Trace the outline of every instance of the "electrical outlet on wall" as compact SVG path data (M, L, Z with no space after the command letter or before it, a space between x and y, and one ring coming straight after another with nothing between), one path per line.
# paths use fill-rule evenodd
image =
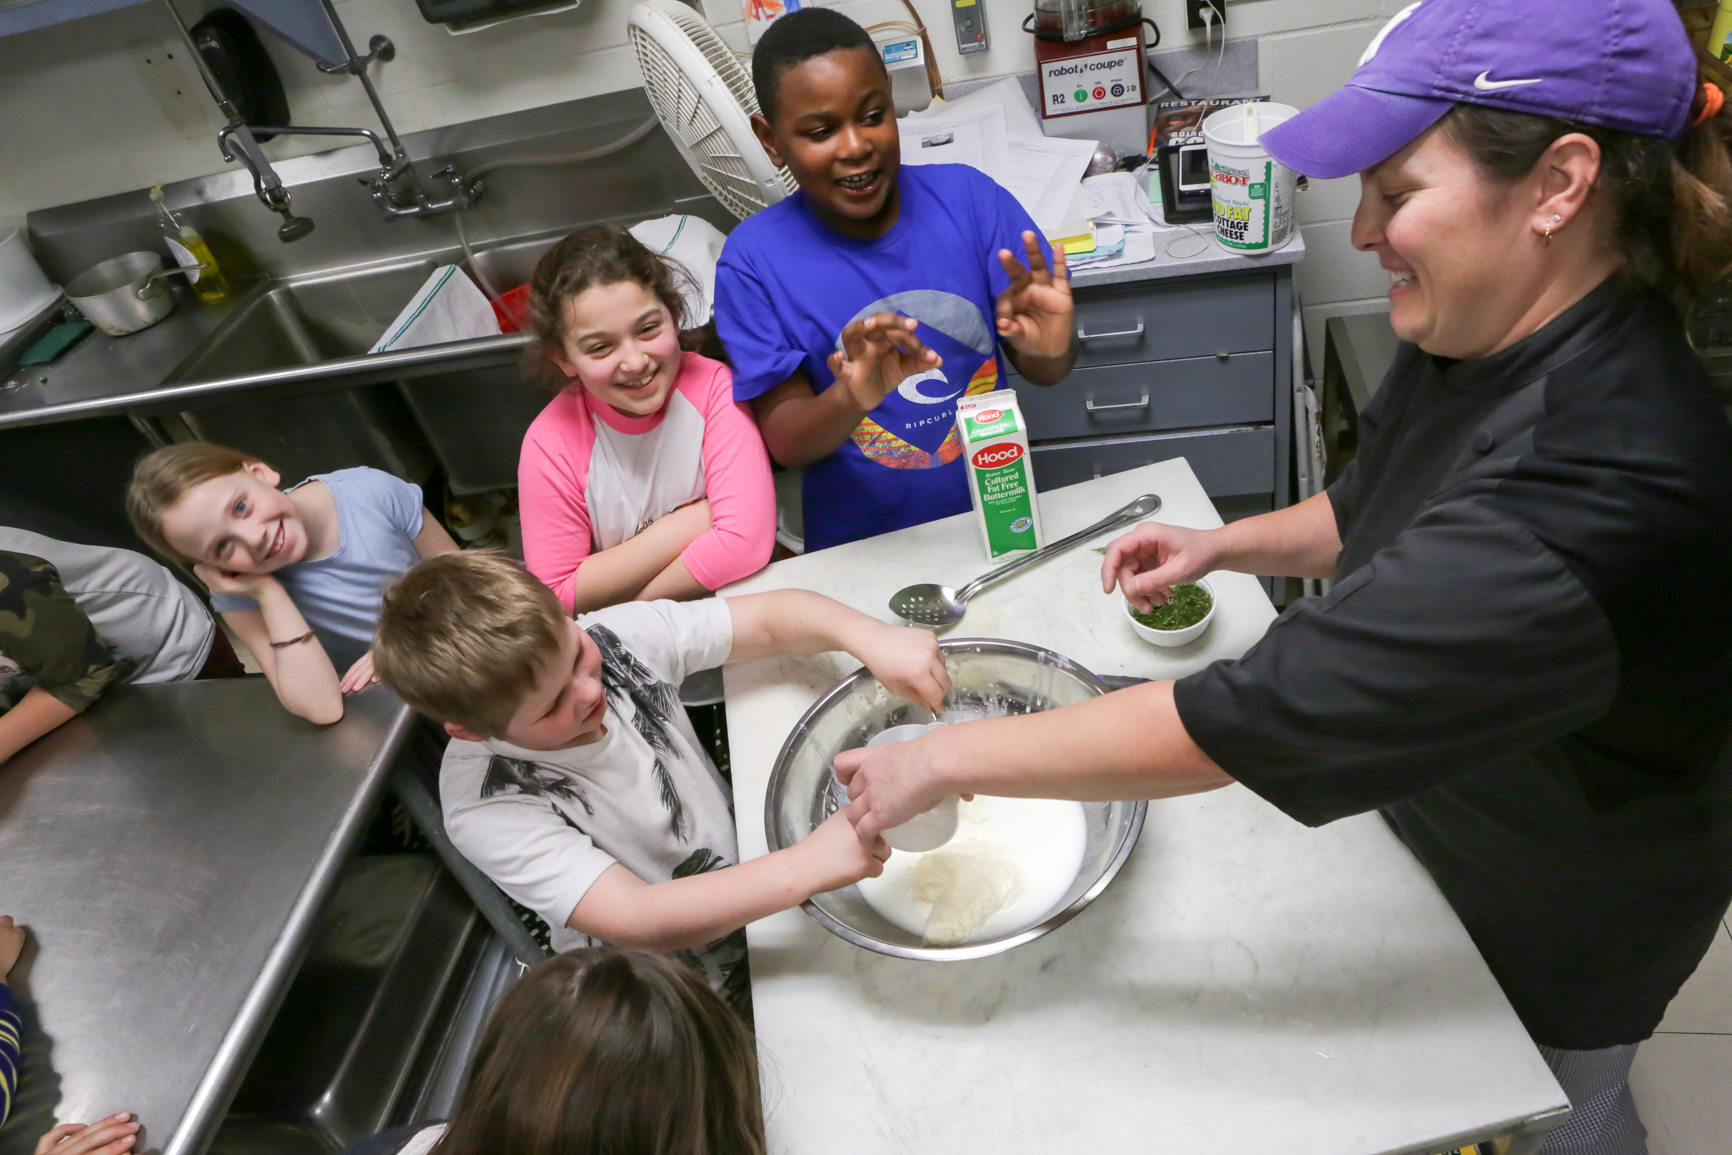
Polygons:
M183 136L197 135L220 127L222 120L198 73L196 64L187 56L190 51L180 40L165 38L159 41L141 42L133 45L130 54L135 71L170 124Z
M1226 21L1226 0L1186 0L1187 28L1194 30L1206 30L1208 25L1203 12L1212 7L1215 11L1214 30L1224 30Z

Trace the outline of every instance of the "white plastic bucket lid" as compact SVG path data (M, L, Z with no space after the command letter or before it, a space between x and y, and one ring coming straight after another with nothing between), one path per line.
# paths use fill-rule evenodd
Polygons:
M0 334L9 333L26 323L58 298L61 290L50 283L24 242L21 230L12 229L0 233Z

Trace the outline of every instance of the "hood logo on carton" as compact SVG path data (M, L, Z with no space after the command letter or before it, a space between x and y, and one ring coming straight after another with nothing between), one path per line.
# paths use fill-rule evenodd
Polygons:
M976 423L981 425L990 424L999 420L1003 415L1003 411L998 409L986 409L974 415L973 419Z
M974 454L971 459L975 467L981 469L994 468L1012 464L1021 459L1026 451L1022 445L1015 443L999 443L982 449Z

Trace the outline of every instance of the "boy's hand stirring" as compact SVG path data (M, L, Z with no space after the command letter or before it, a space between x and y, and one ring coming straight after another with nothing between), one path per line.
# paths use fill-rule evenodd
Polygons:
M935 635L929 630L873 623L876 629L862 629L863 636L853 641L847 648L894 695L922 705L935 714L942 708L942 698L951 685Z
M863 413L872 411L909 376L939 368L943 359L913 334L919 323L912 318L886 312L852 322L843 329L841 336L842 349L830 355L828 365L838 384L845 389L856 407Z

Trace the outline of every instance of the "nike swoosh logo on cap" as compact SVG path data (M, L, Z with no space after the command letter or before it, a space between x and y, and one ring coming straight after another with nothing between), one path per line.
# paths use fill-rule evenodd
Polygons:
M1540 83L1543 78L1523 79L1496 81L1489 79L1489 71L1480 73L1474 80L1474 87L1480 91L1495 91L1503 89Z

